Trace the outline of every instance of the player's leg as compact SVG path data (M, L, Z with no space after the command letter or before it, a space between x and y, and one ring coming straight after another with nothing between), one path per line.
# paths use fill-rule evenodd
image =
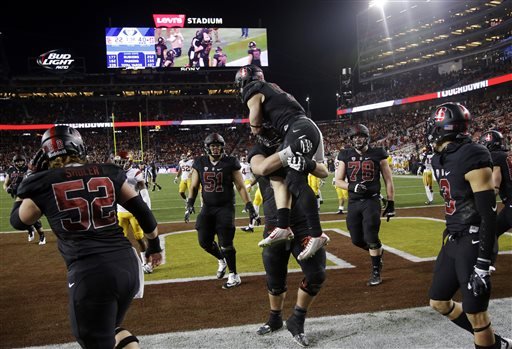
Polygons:
M37 220L34 224L33 226L36 231L38 232L39 238L39 245L45 245L46 243L46 239L45 234L42 228L42 225L41 220Z
M153 267L151 263L147 263L146 252L147 248L147 244L144 238L144 233L137 220L133 215L130 219L130 225L133 232L133 235L138 244L142 263L142 268L145 273L149 274L153 272Z
M186 193L188 193L188 185L187 180L181 180L179 184L179 189L178 187L179 194L185 201L186 203L187 198Z
M128 212L122 212L118 211L117 215L118 217L118 221L119 227L120 225L123 230L123 233L125 237L128 237L128 232L130 225L130 217L134 216L130 213Z
M433 202L433 198L432 179L432 171L430 170L424 170L423 175L423 183L425 190L427 198L426 204L430 204Z
M225 259L229 269L228 280L222 287L226 289L232 288L241 285L241 279L237 272L236 255L236 250L233 242L235 234L235 226L234 222L235 214L235 208L232 204L228 206L224 206L219 208L216 215L215 230L217 234L220 248Z
M302 346L309 346L309 341L304 330L305 319L310 306L322 287L326 277L325 269L326 265L326 256L325 249L321 248L314 256L306 260L299 260L304 276L298 290L296 303L294 307L292 315L286 321L287 328L290 332L297 343ZM301 247L298 241L309 238L306 234L308 229L303 229L302 234L298 233L296 244L293 248L293 253L296 258L300 255Z
M266 247L263 251L262 256L264 266L266 274L266 278L267 288L270 306L270 312L268 321L258 329L257 333L261 335L267 334L283 328L282 311L287 291L287 285L286 281L288 260L291 252L287 242L286 244L278 244ZM268 235L271 229L266 225L263 235Z
M369 248L369 254L371 258L372 270L368 285L373 286L379 285L382 281L381 275L382 265L382 259L383 251L382 244L379 238L379 233L381 222L380 218L381 206L379 197L363 200L363 229L364 239Z

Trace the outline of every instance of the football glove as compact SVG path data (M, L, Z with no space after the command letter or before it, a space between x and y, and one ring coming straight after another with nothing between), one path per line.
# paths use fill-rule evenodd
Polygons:
M9 185L6 189L6 192L11 195L12 195L13 191L13 188L10 186Z
M295 156L293 157L287 159L287 160L289 167L299 172L305 172L310 173L315 170L316 166L316 162L310 159L305 158L302 156Z
M31 161L30 161L28 166L31 173L33 173L43 171L48 169L49 163L48 158L46 154L42 148L40 148L36 153Z
M395 216L394 201L392 200L387 200L386 205L382 214L382 217L387 217L387 220L385 221L389 222L390 218Z
M300 138L296 140L295 141L295 142L290 145L290 150L296 155L302 155L310 153L313 147L313 143L308 139L306 138Z
M355 193L362 194L366 193L367 189L367 188L364 184L360 183L356 183L352 182L353 183L349 183L348 190Z
M490 280L491 271L495 270L495 268L490 266L490 261L486 261L484 262L478 259L473 272L471 275L467 286L468 290L472 290L473 296L478 297L490 293L491 289L491 278Z
M187 205L184 218L185 223L188 223L190 220L190 215L193 213L195 213L195 209L193 205L187 201Z
M249 213L249 218L251 223L255 226L259 226L261 223L261 219L255 209L253 203L249 201L250 202L247 202L245 206L245 210Z

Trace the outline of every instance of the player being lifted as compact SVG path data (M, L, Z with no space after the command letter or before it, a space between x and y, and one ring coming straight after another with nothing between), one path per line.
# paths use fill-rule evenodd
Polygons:
M142 171L138 168L133 168L133 156L128 152L123 150L118 152L114 159L114 163L125 171L127 179L127 184L131 186L142 198L150 210L151 208L151 202ZM145 254L147 249L147 245L144 239L144 233L137 220L134 215L121 205L119 203L117 207L119 224L123 229L123 233L127 238L130 227L133 233L133 235L139 246L140 253L143 264L143 269L145 273L152 273L153 269L152 265L148 263Z
M278 226L265 238L258 245L262 247L293 238L293 233L290 227L291 196L294 196L306 219L310 228L310 238L304 242L304 251L298 256L299 260L310 258L329 241L328 236L322 232L315 194L308 184L307 175L318 166L324 166L324 155L323 136L315 123L306 116L306 112L293 96L283 90L275 84L265 81L262 69L254 65L248 65L239 69L235 77L235 84L240 90L242 102L249 108L249 116L251 132L262 144L281 143L277 152L264 160L265 163L273 163L275 159L280 159L282 167L295 166L301 171L287 170L282 174L274 176L267 172L260 175L271 175L278 212Z

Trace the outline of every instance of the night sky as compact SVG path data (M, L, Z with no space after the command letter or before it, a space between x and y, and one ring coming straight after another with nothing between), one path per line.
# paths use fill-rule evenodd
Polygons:
M335 95L339 85L339 73L342 67L354 67L356 60L356 14L367 7L368 1L317 0L305 1L278 0L268 1L161 1L149 0L136 2L132 0L110 2L93 0L87 1L44 1L36 3L19 1L10 3L18 9L11 11L2 10L0 14L0 30L12 75L24 75L27 71L27 57L37 57L44 52L58 48L70 49L76 56L85 57L87 73L107 73L105 55L104 28L110 26L153 26L152 13L185 14L189 17L223 17L225 27L265 27L268 31L269 67L266 79L275 82L292 94L306 107L305 99L309 94L312 118L316 120L335 119L336 99Z

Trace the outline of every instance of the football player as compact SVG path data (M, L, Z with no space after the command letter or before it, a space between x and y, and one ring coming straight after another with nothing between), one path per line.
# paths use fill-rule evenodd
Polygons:
M134 249L124 235L117 219L117 203L121 204L134 214L143 229L148 242L149 257L154 266L160 265L162 258L156 220L146 204L127 182L125 171L114 164L86 163L87 150L80 133L70 126L54 126L43 134L40 148L31 162L31 173L18 188L18 198L10 214L10 223L15 229L24 230L45 214L57 238L59 250L67 266L67 280L69 299L69 315L72 331L82 348L138 348L138 339L129 332L120 327L134 297L142 295L143 280L140 261Z
M499 132L495 130L491 130L482 134L479 141L483 145L490 151L493 164L493 178L495 193L500 196L504 207L497 216L497 230L496 232L498 237L511 228L512 228L512 153L507 153L507 148L503 135Z
M155 66L158 67L163 67L164 65L165 59L166 57L167 47L165 44L165 39L162 37L158 37L157 42L155 45L155 53L157 58Z
M255 41L251 41L248 45L248 64L251 65L251 64L257 66L257 67L261 67L261 49L256 47L258 46L257 45Z
M142 171L138 168L133 168L133 157L131 153L122 150L117 152L116 156L114 158L114 163L125 171L127 179L127 183L139 194L150 210L151 208L151 202ZM122 206L123 205L118 204L117 209L117 213L119 224L123 229L123 233L127 238L130 227L133 233L133 236L138 243L142 262L143 262L143 271L148 274L153 272L153 267L147 260L145 253L147 249L146 243L144 239L144 233L137 220L132 213Z
M243 181L239 162L235 157L224 154L225 140L219 133L212 133L207 136L204 142L205 151L206 155L197 157L194 162L191 177L191 183L185 216L185 222L189 221L191 213L195 212L194 205L200 184L202 188L201 194L203 199L203 205L196 221L195 227L198 232L199 245L208 253L214 256L218 261L217 279L223 279L227 266L229 269L228 279L221 288L227 289L239 286L242 282L236 268L236 250L233 244L235 229L234 221L235 217L235 202L234 185L240 195L251 220L256 221L260 219L255 210ZM216 234L218 238L218 244L215 240Z
M380 179L381 173L385 183L387 199L387 204L382 214L383 217L387 217L387 221L395 215L394 204L394 187L391 170L387 161L388 155L385 149L381 147L370 147L370 132L365 125L359 124L354 126L350 132L350 138L354 148L343 149L338 155L339 165L335 180L338 187L348 190L350 210L347 214L347 225L353 244L369 252L372 266L371 274L367 286L375 286L382 283L381 273L383 248L379 237L381 204L380 199L381 184Z
M180 195L186 202L187 196L191 181L190 174L191 176L192 166L194 161L190 153L182 154L179 163L179 169L173 183L177 183L180 178L179 188L178 190Z
M493 166L490 153L484 146L473 142L468 134L468 130L471 116L467 108L460 103L448 102L437 107L427 122L426 135L435 153L432 159L432 164L441 194L445 202L445 212L446 228L443 233L443 243L435 264L433 278L429 293L431 307L460 327L471 333L474 337L475 349L512 347L512 341L494 333L488 311L491 288L491 265L495 256L494 248L496 241L496 203L492 173ZM462 302L454 302L453 297L459 290Z
M14 199L17 195L17 191L19 186L27 174L28 168L25 157L17 153L13 158L12 162L12 166L9 167L6 172L6 176L3 185L4 190ZM34 231L37 231L39 236L39 245L46 245L46 238L43 230L41 221L37 220L34 224L27 228L28 234L28 241L31 242L34 240Z
M338 170L339 166L339 161L337 157L336 158L334 162L335 172L334 178L333 176L332 184L335 188L339 204L337 214L343 214L345 209L344 205L346 201L348 204L348 191L347 189L343 189L337 186L336 185L336 174ZM344 181L347 181L347 178L345 177Z
M297 260L304 274L304 278L299 286L296 303L292 314L286 321L287 328L297 343L302 346L309 346L309 341L304 331L305 318L311 304L319 292L326 278L325 270L326 258L325 248L320 248L311 258L299 260L299 256L302 251L302 245L307 244L310 239L307 221L300 208L293 201L291 213L291 227L296 237L288 243L273 244L264 248L262 256L266 273L268 294L270 306L269 320L257 330L257 334L264 335L278 330L283 327L282 311L287 291L286 279L289 258L292 254ZM274 192L270 184L269 176L259 176L258 180L264 199L265 226L262 236L267 237L277 223L277 208L274 197ZM281 161L277 159L270 163L265 163L266 158L275 153L277 145L273 148L258 144L249 153L250 162L255 171L262 172L266 170L278 170L281 166ZM328 176L327 168L322 166L316 166L312 174L321 177Z
M227 60L227 55L223 53L222 47L218 46L215 51L212 62L212 66L217 67L222 67L226 66Z
M425 190L427 196L427 200L425 204L429 205L433 203L434 197L433 185L433 181L432 162L433 152L430 146L428 146L422 149L422 159L420 163L420 166L418 170L418 174L422 174L423 178L423 182Z
M249 108L249 116L251 132L262 144L282 143L275 154L265 159L266 163L272 163L276 158L281 160L282 167L289 167L295 155L302 155L300 164L292 164L299 167L306 165L307 171L286 170L278 176L273 176L272 181L278 212L278 225L269 235L257 244L261 247L293 238L293 232L289 229L290 223L290 216L291 194L295 197L310 226L311 238L299 256L299 260L309 258L319 249L329 242L322 233L319 215L316 205L316 198L307 181L307 173L311 172L317 165L324 166L324 153L323 136L317 125L307 116L305 111L295 98L281 89L276 84L265 81L262 69L254 65L248 65L239 69L235 77L235 85L239 88L242 102ZM254 173L258 175L267 175L271 173Z

